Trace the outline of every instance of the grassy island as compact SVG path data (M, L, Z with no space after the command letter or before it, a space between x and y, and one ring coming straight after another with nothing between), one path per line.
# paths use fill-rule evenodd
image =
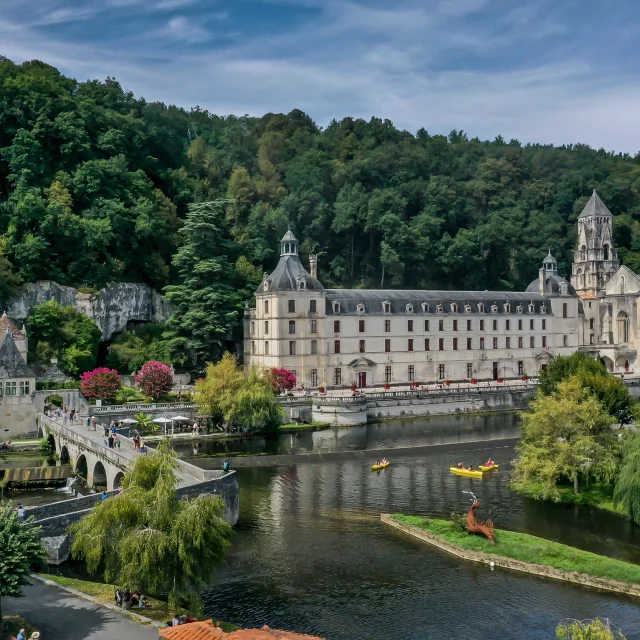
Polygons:
M542 568L551 568L561 573L553 575L546 571L529 571L534 573L587 584L585 580L574 579L570 576L561 574L577 574L603 580L634 585L635 595L640 595L640 566L619 560L613 559L534 536L500 529L496 529L496 545L492 544L487 540L478 536L470 535L456 527L451 521L395 514L391 516L383 516L383 521L391 520L416 530L425 532L437 542L445 543L440 547L447 550L446 545L468 553L467 558L478 561L496 560L503 558ZM631 592L624 588L616 589L615 585L595 584L591 581L593 586ZM528 570L506 562L505 566L521 570ZM485 558L474 555L483 554Z

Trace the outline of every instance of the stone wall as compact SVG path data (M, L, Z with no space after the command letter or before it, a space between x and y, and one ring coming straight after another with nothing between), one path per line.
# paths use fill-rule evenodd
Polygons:
M20 437L37 436L37 430L33 400L35 393L28 395L0 396L0 441Z
M72 287L64 286L52 281L40 281L24 285L19 294L5 303L7 315L14 321L25 321L31 308L49 300L55 300L63 305L69 305L84 313L94 321L101 330L103 340L109 340L114 334L124 330L129 321L162 322L168 319L171 313L170 307L158 293L145 284L139 283L110 283L96 294L84 294Z

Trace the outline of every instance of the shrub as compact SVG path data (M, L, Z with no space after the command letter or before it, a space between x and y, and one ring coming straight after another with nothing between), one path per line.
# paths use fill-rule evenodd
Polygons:
M268 370L267 377L274 392L279 395L294 388L296 383L296 377L293 372L285 368L278 368L274 367Z
M456 532L467 533L467 529L466 514L459 514L452 512L450 516L452 527Z
M173 385L173 373L170 367L163 363L158 361L149 361L143 365L140 371L136 376L136 384L145 395L154 399L154 400L168 393L171 389Z
M104 367L100 367L81 375L81 390L84 395L89 398L108 399L113 399L122 386L121 378L117 371Z
M144 401L145 397L136 389L132 387L123 386L116 394L115 399L116 404L124 404L128 402L140 402Z

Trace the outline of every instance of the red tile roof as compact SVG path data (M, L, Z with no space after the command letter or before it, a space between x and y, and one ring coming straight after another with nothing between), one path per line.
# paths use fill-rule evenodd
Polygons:
M0 318L0 341L4 335L7 331L11 334L14 339L20 340L25 338L25 333L18 329L18 328L13 321L9 319L5 311Z
M160 631L160 637L166 640L324 640L320 638L285 631L271 629L266 625L260 629L245 629L229 633L225 633L219 628L215 626L212 620L185 624L175 627L168 627Z

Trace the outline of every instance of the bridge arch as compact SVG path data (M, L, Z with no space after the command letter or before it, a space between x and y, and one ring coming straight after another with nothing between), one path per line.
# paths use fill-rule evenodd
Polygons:
M61 464L65 465L70 464L70 455L68 447L65 445L63 445L60 450L59 457L60 455L60 460Z
M114 490L120 488L121 485L125 475L123 471L118 471L115 475L113 479L113 482L111 487L109 487L109 490Z
M107 472L104 465L101 460L95 462L92 471L91 469L90 475L87 479L87 484L92 487L107 487L108 483Z
M86 480L88 479L88 466L86 457L84 454L80 454L76 460L75 469L75 473L81 477Z

